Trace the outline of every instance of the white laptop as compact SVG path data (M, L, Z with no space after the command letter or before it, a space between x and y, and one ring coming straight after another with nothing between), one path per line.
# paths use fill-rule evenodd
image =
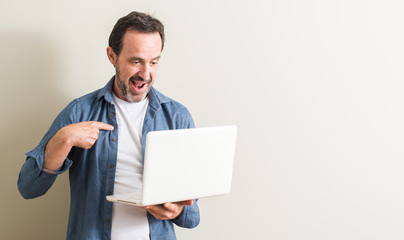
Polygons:
M108 201L117 202L141 206L160 204L167 202L173 202L226 194L230 192L236 142L237 126L222 126L220 127L214 127L157 131L149 132L146 138L146 144L144 164L142 193L137 192L106 196Z

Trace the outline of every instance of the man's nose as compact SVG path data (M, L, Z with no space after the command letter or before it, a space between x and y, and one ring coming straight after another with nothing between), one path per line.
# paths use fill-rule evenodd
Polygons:
M144 65L143 65L139 72L139 76L144 80L149 80L151 78L150 75L150 67L146 64Z

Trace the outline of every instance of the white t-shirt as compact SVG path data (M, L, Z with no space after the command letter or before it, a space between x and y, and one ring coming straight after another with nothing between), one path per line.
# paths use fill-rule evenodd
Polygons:
M116 116L118 127L118 149L114 190L114 194L118 194L132 192L141 191L142 187L143 164L142 157L142 150L141 143L143 123L147 107L149 102L148 98L138 103L130 103L120 99L113 95L113 101L116 111ZM113 203L112 220L112 227L111 236L112 240L139 239L149 239L149 226L145 209L134 206L120 203Z

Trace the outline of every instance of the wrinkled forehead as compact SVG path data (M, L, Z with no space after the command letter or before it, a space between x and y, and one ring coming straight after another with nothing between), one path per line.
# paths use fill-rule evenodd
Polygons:
M161 38L158 32L146 33L142 33L135 30L129 30L125 32L123 39L121 54L128 55L133 57L150 58L154 58L160 56L161 52L162 42Z

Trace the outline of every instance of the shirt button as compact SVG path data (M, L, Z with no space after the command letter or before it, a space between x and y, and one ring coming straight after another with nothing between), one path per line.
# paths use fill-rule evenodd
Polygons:
M108 197L109 195L113 195L112 194L111 192L107 192Z
M106 219L105 221L106 223L110 223L110 219Z
M115 116L113 112L112 114L111 112L110 117L114 117Z
M116 141L116 138L112 138L112 141Z
M114 168L115 166L116 165L112 164L111 163L110 168Z

